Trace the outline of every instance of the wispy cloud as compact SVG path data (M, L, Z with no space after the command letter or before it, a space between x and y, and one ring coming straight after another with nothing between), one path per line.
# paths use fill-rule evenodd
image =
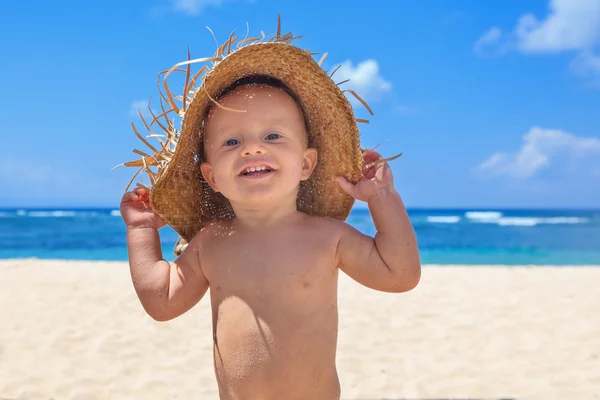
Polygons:
M577 52L576 63L572 70L586 75L600 76L600 70L597 52L600 45L600 0L550 0L548 14L541 20L531 13L526 13L520 17L512 31L504 32L498 27L493 27L481 35L474 45L474 51L479 55L494 54L501 54L510 50L518 51L524 54L556 54L564 52Z
M0 158L0 177L8 182L16 183L20 185L27 184L43 184L47 187L53 185L58 185L62 187L72 186L75 180L75 176L71 173L51 166L45 163L30 159L17 157L13 155L9 155L4 157Z
M137 117L139 116L140 111L145 118L148 114L149 116L148 107L148 101L146 100L134 100L130 105L129 114L130 116Z
M579 54L572 61L570 65L571 71L575 74L589 79L594 86L600 88L600 54L596 55L589 51L584 51Z
M218 6L223 3L223 0L172 0L173 6L176 11L180 11L188 15L192 16L196 16L202 13L205 8L211 6Z
M546 129L539 127L533 127L523 137L523 142L519 150L510 153L496 152L478 166L477 171L487 176L506 176L520 179L533 177L542 170L552 165L556 160L568 160L574 166L579 161L592 156L600 156L600 139L592 137L579 137L563 131L554 129ZM600 162L598 162L596 167L600 167Z
M391 90L392 85L382 77L379 71L379 65L376 60L370 59L360 62L355 67L350 60L346 60L335 73L333 78L336 82L349 81L340 86L343 89L350 89L356 92L362 98L366 101L377 101L381 99L383 95ZM358 104L358 101L351 95L347 96L353 104Z
M148 107L149 105L149 101L140 99L141 100L135 100L130 104L129 113L130 117L135 117L139 119L139 113L141 112L142 115L147 122L150 123L152 116L150 112ZM155 107L151 106L152 112L154 115L158 115L159 113Z
M497 27L492 27L482 35L480 37L476 42L474 46L474 50L477 54L481 55L485 55L486 53L491 51L498 54L502 53L504 51L497 44L500 40L502 36L502 30Z

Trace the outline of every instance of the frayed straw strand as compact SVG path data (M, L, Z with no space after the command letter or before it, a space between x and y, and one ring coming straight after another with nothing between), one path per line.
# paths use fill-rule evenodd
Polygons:
M182 62L176 64L164 73L163 81L163 85L168 99L164 99L178 115L182 116L183 112L176 104L174 100L173 96L168 86L167 79L169 75L173 72L179 67L185 65L189 65L193 63L207 62L214 61L221 61L222 59L218 57L207 57L189 60Z
M276 35L277 39L279 39L281 34L281 21L280 14L278 14L277 19L277 26Z
M207 91L204 85L202 85L202 88L205 93L207 96L215 105L224 110L234 112L246 112L246 110L238 110L226 107L222 105L210 96L210 95Z
M396 155L388 158L384 158L376 160L368 164L363 167L365 169L367 169L378 164L384 163L387 162L392 161L402 156L402 153L400 153Z
M333 76L335 73L342 65L338 65L340 66L337 66L329 76L331 77L329 78L333 77Z
M134 123L132 121L131 125L134 132L137 137L153 151L155 152L159 152L153 146L140 135L135 127ZM141 116L141 113L140 114Z
M206 26L207 29L209 30L213 37L215 41L215 43L218 49L218 47L219 47L217 39L214 33L210 28L211 27Z
M183 101L182 99L183 107L183 111L187 110L186 103L187 103L187 99L188 87L191 69L191 64L187 64L186 73L186 78L184 88ZM189 46L185 46L187 47L187 56L188 62L191 58Z
M159 121L160 115L157 117L152 110L150 104L151 100L150 98L148 105L148 110L150 114L153 118L151 122L150 121L150 126L151 126L155 123L168 135L170 130L166 127ZM158 137L163 136L161 135L157 135Z
M384 141L379 143L372 148L368 148L362 151L362 155L363 157L370 152L373 151L378 148L381 144L385 143L388 141Z
M237 40L237 37L234 37L235 29L231 34L228 41L227 55L229 55L231 52L231 47L233 43Z
M239 49L239 48L245 41L248 38L249 34L249 25L247 21L246 23L247 31L246 35L242 41L237 44L236 48Z
M328 54L328 52L325 52L320 59L318 63L319 66L321 66Z
M348 92L352 94L369 112L371 115L375 115L374 114L366 102L352 90L348 89L347 89L342 92Z
M133 176L126 187L125 191L128 191L131 185L137 176L143 169L143 167L141 168L139 168ZM127 165L127 163L123 164L126 165Z
M152 134L155 134L147 123L143 115L139 109L138 112L139 116L147 130ZM145 143L149 146L150 146L148 142ZM152 148L153 151L156 151L156 149Z
M152 185L156 184L155 183L154 177L154 173L150 170L149 166L146 162L146 158L144 157L143 159L144 167L150 180Z

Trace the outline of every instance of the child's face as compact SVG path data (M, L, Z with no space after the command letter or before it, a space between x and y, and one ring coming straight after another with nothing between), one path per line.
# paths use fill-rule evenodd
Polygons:
M233 204L261 207L276 205L293 197L295 202L300 181L308 179L317 163L317 153L315 149L307 148L307 135L302 112L293 99L282 90L267 85L252 85L240 87L224 97L219 101L223 106L237 110L246 110L246 112L232 112L213 106L206 120L204 134L205 162L200 166L204 177L214 190L220 192Z

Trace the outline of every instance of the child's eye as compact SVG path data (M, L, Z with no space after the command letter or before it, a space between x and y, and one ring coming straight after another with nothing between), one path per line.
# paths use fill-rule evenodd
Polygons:
M225 146L234 146L240 143L239 142L237 139L230 139L225 142Z
M265 139L270 140L275 140L280 138L281 136L279 134L275 133L271 133L265 137L267 138Z

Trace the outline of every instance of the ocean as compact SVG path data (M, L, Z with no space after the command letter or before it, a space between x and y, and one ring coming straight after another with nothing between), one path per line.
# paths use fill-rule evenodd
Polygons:
M438 264L545 265L600 265L600 210L528 210L408 209L417 235L423 264ZM0 209L0 259L21 258L93 260L127 260L127 254L124 225L117 209L72 209ZM368 209L354 209L347 222L366 234L372 235L376 232ZM172 251L177 235L171 228L166 227L160 231L164 257L171 261L174 257Z

